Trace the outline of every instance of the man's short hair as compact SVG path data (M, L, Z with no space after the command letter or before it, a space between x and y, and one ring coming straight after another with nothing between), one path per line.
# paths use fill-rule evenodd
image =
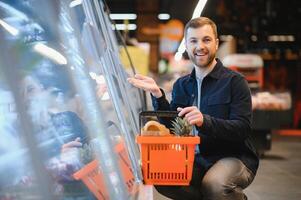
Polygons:
M217 32L217 27L215 23L216 22L214 22L210 19L206 17L196 17L198 18L191 19L185 26L184 32L185 36L186 36L188 28L197 28L201 27L205 25L210 25L213 30L213 32L216 38L218 37Z

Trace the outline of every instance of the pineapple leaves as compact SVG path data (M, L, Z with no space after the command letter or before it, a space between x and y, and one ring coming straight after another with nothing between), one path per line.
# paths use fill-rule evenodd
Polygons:
M171 122L172 127L171 130L171 131L175 133L175 135L182 136L188 136L190 135L192 128L192 124L191 126L185 118L177 117Z

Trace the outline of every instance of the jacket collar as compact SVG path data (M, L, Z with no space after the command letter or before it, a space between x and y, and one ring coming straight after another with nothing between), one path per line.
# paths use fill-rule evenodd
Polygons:
M212 78L219 79L222 77L223 73L222 74L223 65L219 59L217 57L216 60L217 62L213 69L207 76L211 76ZM193 69L190 75L190 78L195 79L196 79L196 76L195 69Z

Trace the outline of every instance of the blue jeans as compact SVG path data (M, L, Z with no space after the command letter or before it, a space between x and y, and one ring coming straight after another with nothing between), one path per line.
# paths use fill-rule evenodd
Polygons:
M228 158L224 158L215 163L205 174L205 169L201 169L200 167L194 166L193 177L190 186L155 186L159 193L172 199L177 200L185 200L189 199L194 200L242 200L247 199L243 191L253 180L255 175L238 159L230 157Z

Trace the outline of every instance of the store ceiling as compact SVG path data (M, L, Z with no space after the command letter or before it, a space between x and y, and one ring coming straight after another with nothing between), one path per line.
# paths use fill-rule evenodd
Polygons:
M155 0L158 1L158 8L157 12L160 13L168 13L172 16L170 17L173 18L179 19L184 21L188 21L192 14L193 10L196 5L198 1L199 0ZM107 0L107 3L112 13L136 13L137 11L137 7L138 1L142 2L144 1L146 2L150 0Z
M208 16L216 21L221 30L220 31L226 34L236 34L241 33L250 28L253 33L279 34L299 34L301 30L301 26L297 20L301 18L301 0L291 0L287 1L283 0L243 0L245 1L237 0L208 0L203 13L204 16ZM169 13L172 18L180 19L185 23L189 20L196 5L199 0L158 0L158 8L157 13ZM112 13L137 13L137 1L147 2L150 0L107 0L107 3Z
M251 51L255 52L261 49L269 49L269 51L275 51L289 49L294 52L299 52L301 45L301 26L298 20L301 18L301 0L243 0L208 0L202 14L212 19L217 23L219 35L233 35L238 40L238 51L242 52ZM163 13L169 13L172 19L178 19L185 23L189 20L198 1L199 0L106 0L111 13L150 13L148 6L151 6L150 2L158 2L158 10L152 11L156 14ZM271 42L269 38L276 36L279 38L293 38L293 41L275 42ZM134 38L137 33L137 31L130 31L130 35ZM164 24L167 21L157 21ZM130 23L137 23L133 19ZM123 24L123 21L118 22ZM142 7L140 6L142 1ZM138 28L139 31L139 23Z

